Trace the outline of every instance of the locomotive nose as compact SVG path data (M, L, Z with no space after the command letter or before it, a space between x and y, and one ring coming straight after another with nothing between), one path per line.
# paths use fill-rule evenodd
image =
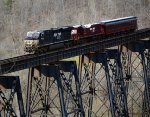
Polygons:
M39 41L37 40L24 40L24 51L29 52L34 52L36 50L39 43Z

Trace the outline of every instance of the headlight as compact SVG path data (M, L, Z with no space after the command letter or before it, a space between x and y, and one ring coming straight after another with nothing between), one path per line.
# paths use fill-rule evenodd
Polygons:
M25 41L24 40L24 44L27 44L29 42Z
M28 45L28 44L32 44L32 41L28 40L28 41L23 42Z

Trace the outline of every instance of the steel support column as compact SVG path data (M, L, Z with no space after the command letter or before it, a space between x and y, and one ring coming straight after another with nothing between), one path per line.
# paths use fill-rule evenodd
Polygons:
M103 56L103 61L102 62L105 68L105 71L107 83L107 87L109 98L111 111L112 117L115 117L115 107L114 102L115 104L114 99L114 98L112 90L112 85L109 72L107 61L107 57L106 52Z
M75 77L76 91L77 89L76 94L76 95L78 102L78 108L80 108L80 112L79 110L80 114L80 117L85 117L85 113L83 108L83 104L81 94L81 90L80 89L81 85L79 79L79 77L77 71L77 67L76 62L72 62L72 71Z
M119 52L116 50L109 50L104 53L93 53L86 55L86 63L82 58L83 65L79 65L84 67L85 70L83 70L83 68L80 68L82 72L81 74L80 72L81 79L80 77L82 88L81 86L83 100L84 99L86 99L86 95L88 94L88 99L89 103L87 105L85 101L85 103L88 107L88 117L97 116L102 116L106 115L106 112L108 112L108 115L106 116L109 116L109 112L108 110L109 106L111 108L111 112L113 117L120 116L128 117L127 99L126 94L126 89L124 83L123 75L122 70L120 56ZM101 90L102 92L108 94L110 102L110 106L107 105L107 100L103 101L101 100L102 96L99 95L103 95L98 93L101 88ZM92 101L92 98L96 98L96 96L99 100L99 102L101 101L102 103L99 103L99 109L98 106L95 110L94 106L97 104L94 105L95 101ZM89 86L89 90L85 87ZM102 85L105 85L106 82L107 86L107 87ZM104 108L104 104L105 106L107 108ZM103 98L106 99L107 99L107 97ZM91 83L93 84L95 85L91 85ZM105 72L105 76L104 74Z
M5 117L11 117L11 116L15 117L19 116L21 117L25 117L24 107L23 102L21 88L20 81L18 76L0 76L0 98L1 98L0 102L1 102L0 104L1 108L0 112L0 116ZM21 115L17 115L15 111L16 111L13 107L13 105L15 105L19 107L19 114ZM13 100L16 92L17 96L18 105L14 103L13 104ZM3 91L7 91L7 95L5 92Z
M30 117L31 113L31 108L30 107L31 103L31 99L32 85L32 78L34 70L34 68L29 68L28 79L27 90L27 94L26 107L26 116L29 117Z
M63 84L64 84L64 88L66 89L64 96L65 96L66 103L65 103L68 115L72 116L76 116L78 117L80 114L80 117L84 117L85 116L83 108L81 95L80 86L79 78L77 72L77 67L76 62L70 61L64 61L60 64L57 64L59 67L62 80ZM70 101L72 104L70 105ZM69 105L70 107L70 108L69 110Z
M95 81L94 83L95 77L94 79L95 75L96 67L96 63L93 62L92 64L92 68L91 73L92 71L91 75L91 79L89 87L90 92L89 97L89 104L88 117L91 117L92 115L92 111L91 111L93 107L93 101L95 90Z
M19 77L16 77L17 81L16 85L17 83L17 85L15 90L17 94L17 99L20 113L20 117L26 117L25 113L23 100L22 95L22 90L20 81Z
M60 78L60 74L58 69L56 66L52 65L43 65L41 66L37 66L39 67L29 69L29 73L27 91L27 103L26 107L27 113L27 117L33 117L37 115L40 116L44 117L51 116L60 116L65 117L67 116L66 111L64 107L65 106L64 101L63 94L63 90Z
M86 100L87 102L87 109L88 107L87 111L84 104L84 106L85 112L87 117L91 117L93 112L92 111L93 105L93 101L95 90L94 81L95 73L96 65L93 61L91 64L92 65L88 65L90 64L90 60L89 57L88 57L84 55L80 56L78 71L79 70L78 74L79 72L79 75L81 84L82 96L84 100L85 96L84 95L88 94L88 100ZM88 87L87 91L84 92L83 90L85 89L82 89L83 85L88 85L87 89ZM90 69L87 67L91 66L91 68ZM90 71L88 70L91 70L91 73L89 73ZM84 71L83 69L84 66ZM85 105L85 102L84 103Z
M124 83L122 68L120 56L120 52L117 50L108 50L107 53L108 58L106 58L110 61L107 62L110 70L110 74L112 82L112 87L114 98L115 112L115 116L119 116L126 117L130 116L128 114L127 99L126 91L126 87Z
M143 117L149 117L150 115L150 105L146 102L149 102L150 100L148 100L150 97L150 48L148 48L150 47L146 48L145 53L145 60L146 58L145 63L144 62L143 60L143 64L145 64L146 64L145 67L146 72L147 86L147 92L145 89L144 95L144 99L143 108L144 106L143 110L144 112L143 113Z
M122 61L126 61L121 65L123 65L124 71L126 75L124 77L126 84L127 90L127 94L129 114L131 117L141 115L145 117L148 117L149 115L150 100L148 99L150 98L149 93L149 88L148 69L148 55L149 41L147 40L142 40L144 41L140 41L124 45L125 46L127 50L125 52L123 49L123 52L122 57L126 59Z
M52 75L52 78L53 76L56 80L59 94L60 99L59 97L60 101L61 111L61 116L63 117L67 117L67 111L65 107L64 97L64 93L62 83L61 77L60 73L59 68L58 66L51 66L49 69Z
M144 116L146 117L150 116L150 95L149 84L149 80L147 74L146 62L145 61L144 51L141 51L139 52L141 56L141 60L143 68L144 79L145 87L145 92L144 93L145 97L144 95L145 100L144 100L146 104L145 106L147 107L147 114L146 112Z
M54 117L59 116L65 117L70 116L77 116L84 117L84 112L82 102L79 79L77 73L77 69L76 62L64 61L63 61L50 65L49 64L40 66L30 69L29 76L28 84L27 109L27 113L28 117L30 116L34 116L38 115L43 117L54 116Z

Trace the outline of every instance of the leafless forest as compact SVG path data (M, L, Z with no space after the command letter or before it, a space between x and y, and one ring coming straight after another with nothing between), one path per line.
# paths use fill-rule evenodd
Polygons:
M25 38L26 34L27 31L39 29L47 29L53 27L64 26L69 25L84 24L88 23L97 22L101 20L109 19L133 15L138 17L138 26L139 28L143 28L150 27L150 0L0 0L0 41L1 39L0 46L0 59L2 59L18 55L20 55L24 54L23 47L23 39ZM22 74L25 74L25 71L21 72L20 71L21 77L26 77Z
M150 1L148 0L0 0L0 36L1 40L0 47L0 59L10 57L17 55L23 54L23 50L22 48L23 44L23 40L26 36L26 32L30 30L43 29L53 27L68 25L83 24L95 22L102 20L127 16L133 15L138 17L139 23L139 28L149 27L150 25Z

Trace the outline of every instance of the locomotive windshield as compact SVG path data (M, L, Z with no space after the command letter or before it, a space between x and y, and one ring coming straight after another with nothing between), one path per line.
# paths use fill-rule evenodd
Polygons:
M27 36L25 40L38 40L40 36L40 32L36 31L29 31L31 32L27 32Z

